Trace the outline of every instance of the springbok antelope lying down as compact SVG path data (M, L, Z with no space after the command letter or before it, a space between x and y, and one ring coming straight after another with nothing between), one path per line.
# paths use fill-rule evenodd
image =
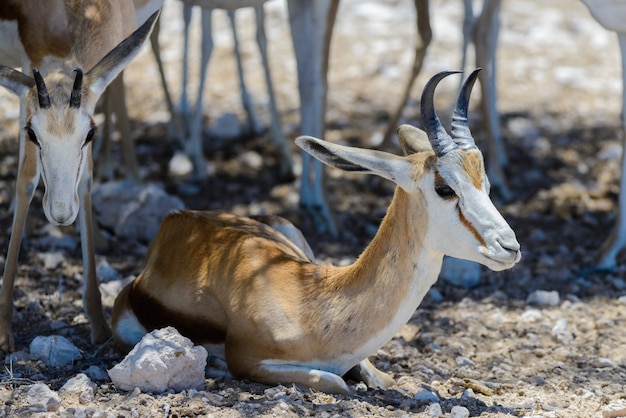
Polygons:
M437 73L426 85L422 97L422 113L428 141L419 129L406 125L399 127L398 135L407 156L398 156L383 152L336 145L320 139L304 136L295 140L299 146L327 164L345 170L377 174L395 182L398 186L378 233L353 265L342 267L314 264L299 246L272 227L249 218L223 213L183 211L167 216L149 250L146 266L140 275L120 293L114 304L112 326L117 339L125 348L137 343L149 330L172 325L199 344L221 345L229 371L233 376L270 384L294 384L326 392L349 393L349 388L342 378L348 371L371 387L389 387L395 380L374 367L366 358L388 341L408 321L439 274L444 255L473 260L497 271L510 268L521 259L520 246L513 232L491 201L481 153L476 146L467 125L467 110L470 91L478 73L476 70L465 83L454 111L451 138L441 124L433 107L433 95L437 83L452 72Z

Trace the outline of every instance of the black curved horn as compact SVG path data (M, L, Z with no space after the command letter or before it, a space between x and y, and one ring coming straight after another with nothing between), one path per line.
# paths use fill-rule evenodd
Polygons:
M471 91L481 69L482 68L476 68L470 75L464 83L459 94L453 113L452 120L452 127L451 132L453 140L461 149L466 149L475 148L476 145L469 128L468 115L468 108L470 99Z
M33 68L33 73L38 93L38 99L40 106L42 109L50 107L51 104L49 95L43 78L37 68Z
M458 147L442 125L436 113L434 106L434 92L437 85L442 79L452 74L459 73L462 71L443 71L433 76L425 85L421 98L421 111L424 128L433 149L439 158L452 150Z
M69 106L75 108L79 108L81 103L83 73L82 69L78 68L74 68L74 72L76 72L76 76L71 93L69 104Z

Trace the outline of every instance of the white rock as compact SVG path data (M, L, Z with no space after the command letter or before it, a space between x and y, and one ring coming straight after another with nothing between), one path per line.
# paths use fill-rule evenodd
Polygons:
M429 406L428 411L428 416L431 417L436 418L444 416L444 414L441 405L438 403L434 403Z
M519 319L519 322L524 323L532 323L540 321L543 317L543 316L542 312L536 309L529 309L522 313L522 314Z
M193 163L189 157L181 151L177 151L169 162L168 167L168 171L171 176L178 177L184 177L188 176L192 173L193 169Z
M610 404L605 407L604 407L602 415L603 418L626 417L626 405L624 404Z
M469 410L466 408L458 405L453 407L450 414L450 418L468 418L470 415Z
M95 390L97 386L87 375L83 373L79 373L79 374L68 380L59 390L59 394L72 393L79 393L87 389Z
M258 152L254 151L247 151L242 153L238 158L241 163L246 166L254 170L258 170L262 169L263 165L263 158Z
M568 330L568 323L566 319L560 317L556 322L551 331L551 334L555 339L563 344L569 344L573 342L573 337L572 333Z
M559 292L555 291L536 290L529 295L526 301L529 304L546 307L547 306L557 306L560 301Z
M172 326L146 334L141 340L130 352L123 361L108 371L110 378L117 387L123 390L130 391L137 387L143 392L162 393L169 389L180 391L191 388L201 390L204 386L204 372L208 353L204 347L196 346L187 338L180 335Z
M600 357L599 359L598 357L594 363L594 366L600 368L613 368L618 367L616 363L613 359L605 357Z
M82 373L80 373L66 382L59 391L59 394L64 395L78 395L79 402L83 405L89 404L94 401L95 397L96 384L92 382L88 376Z
M54 391L53 391L45 384L35 384L29 387L27 394L27 402L31 407L43 412L53 412L59 409L61 402L59 395Z
M38 336L30 343L30 356L31 360L39 360L50 366L63 366L71 364L82 357L80 350L66 338L58 335L51 336Z
M45 252L47 253L42 253L37 256L43 263L45 268L48 270L54 269L60 266L66 259L65 255L61 252Z

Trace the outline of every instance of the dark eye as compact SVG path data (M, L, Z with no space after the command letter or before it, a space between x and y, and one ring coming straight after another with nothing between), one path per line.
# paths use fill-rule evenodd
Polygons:
M29 126L27 126L26 129L29 140L39 147L41 147L39 143L36 135L33 129Z
M95 128L91 128L88 133L86 137L84 145L86 145L90 143L92 141L95 134Z
M435 188L436 193L442 198L447 200L450 199L457 197L457 196L453 189L449 187L450 186L443 184L445 185L436 185Z

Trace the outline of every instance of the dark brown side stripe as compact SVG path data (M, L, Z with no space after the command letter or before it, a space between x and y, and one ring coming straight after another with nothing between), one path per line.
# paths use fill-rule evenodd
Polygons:
M196 344L205 344L209 343L214 344L223 343L226 335L225 331L206 321L199 318L194 318L169 309L136 286L134 282L129 293L129 304L133 312L139 321L149 332L153 330L162 328L168 326L172 326L177 329L180 333L190 339Z

